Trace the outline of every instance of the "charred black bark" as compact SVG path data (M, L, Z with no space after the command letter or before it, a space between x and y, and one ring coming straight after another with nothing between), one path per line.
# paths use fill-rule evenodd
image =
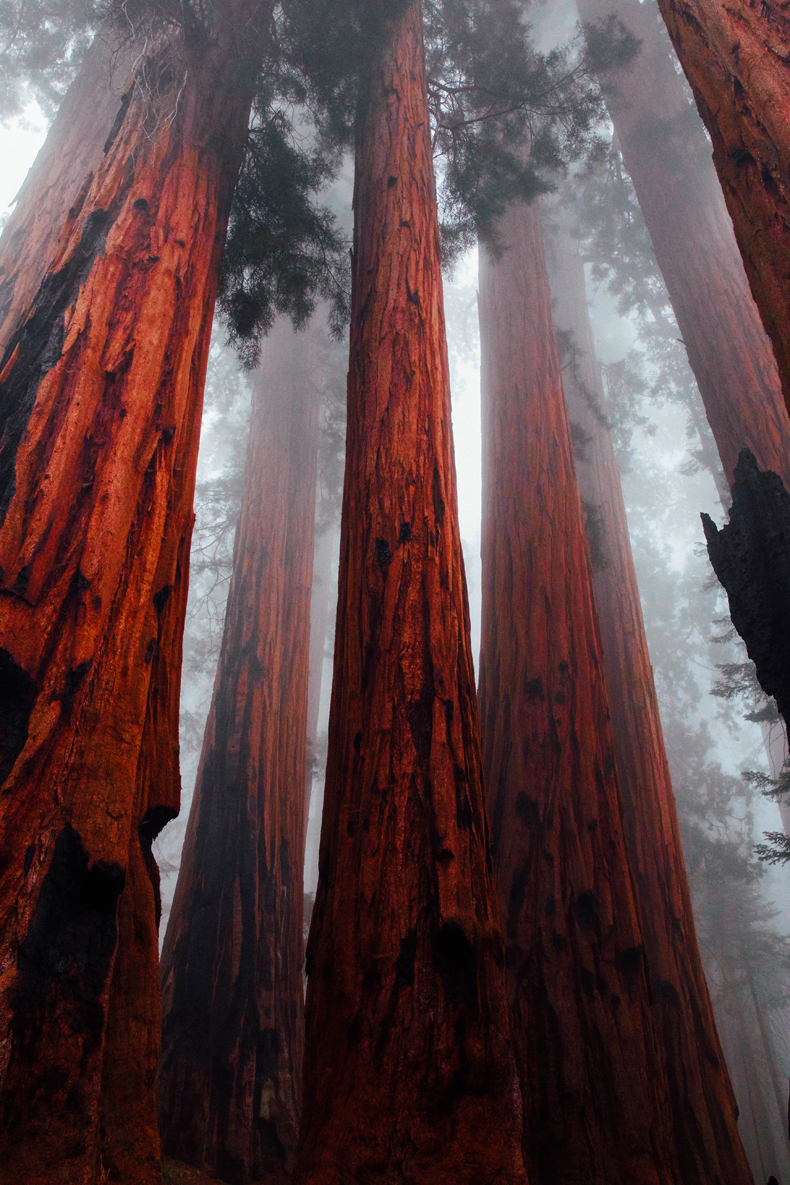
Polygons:
M45 1130L47 1119L40 1102L48 1096L52 1079L66 1073L58 1055L65 1046L67 1058L75 1041L80 1040L89 1057L101 1049L105 1015L100 999L111 974L117 939L117 904L124 885L124 871L118 864L96 861L92 866L79 836L68 824L59 834L34 915L18 956L19 982L13 1000L12 1053L7 1074L17 1089L6 1093L0 1108L0 1129L35 1139L37 1132ZM76 1081L67 1093L59 1130L67 1141L81 1145L90 1139L96 1102L90 1089ZM64 1149L68 1157L75 1149Z
M15 465L18 446L27 427L42 377L56 364L61 355L64 337L64 316L67 309L75 301L97 255L103 251L106 237L113 220L104 210L96 210L89 216L79 246L61 269L45 277L29 315L12 338L0 363L0 376L5 370L7 362L15 361L6 381L0 381L0 517L4 517L15 492Z
M755 664L758 681L766 694L773 696L786 723L790 723L790 497L780 477L772 471L760 471L751 451L744 449L740 454L736 469L729 523L719 530L707 514L701 514L710 559L716 575L727 592L733 625L744 640L749 656Z

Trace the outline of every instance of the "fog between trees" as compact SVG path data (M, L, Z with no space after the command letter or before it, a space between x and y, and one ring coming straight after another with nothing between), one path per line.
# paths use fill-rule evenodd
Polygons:
M741 1112L740 1127L756 1180L790 1173L781 1111L774 1087L790 1070L787 983L789 971L786 873L758 864L751 853L762 832L783 829L776 808L739 775L743 769L769 771L761 725L744 718L754 707L751 684L742 697L722 698L710 694L722 681L721 665L749 663L729 624L726 601L702 549L701 509L723 520L715 476L699 460L705 444L694 425L703 424L697 393L665 295L658 291L667 324L629 308L623 313L602 272L601 250L583 239L590 306L597 354L612 405L620 409L613 424L646 625L706 973ZM229 579L250 381L238 372L217 328L209 368L198 487L197 517L185 651L181 730L184 801L180 818L166 828L155 846L162 876L163 938L221 639L224 599ZM459 467L459 502L476 661L480 618L479 403L476 257L470 254L444 280L453 394L455 443ZM334 597L341 472L336 425L342 406L344 363L342 345L335 356L335 399L325 416L333 418L325 446L325 505L319 505L317 548L331 540L331 576ZM329 616L305 875L305 892L314 895L334 625ZM770 1049L766 1053L743 960L743 944L753 945ZM658 286L654 267L639 277L643 283ZM579 365L569 342L565 368ZM781 723L771 720L767 727L781 737ZM324 555L316 567L326 581ZM739 921L734 938L733 910Z
M726 600L703 552L699 511L706 510L720 522L723 516L714 474L701 461L706 443L699 398L657 270L636 271L635 283L653 286L665 323L626 302L625 311L618 311L616 272L606 276L602 247L582 238L595 343L609 399L645 619L705 968L741 1112L740 1127L755 1177L790 1174L781 1109L775 1093L790 1068L786 978L790 974L785 873L756 863L751 850L763 831L783 829L777 810L740 776L743 769L769 771L761 725L743 718L753 706L750 686L744 696L724 699L710 693L722 683L721 665L749 664L744 649L728 624ZM180 818L164 831L155 848L162 873L163 934L176 877L190 794L213 682L232 554L233 512L239 501L244 422L249 403L249 379L238 373L217 329L208 374L185 658L181 732L184 801ZM455 444L459 467L459 503L476 659L479 645L480 579L478 334L475 255L468 256L444 280L453 393ZM334 590L341 473L336 424L343 405L343 346L334 353L334 399L324 414L332 426L324 446L324 504L319 504L317 548L329 546ZM334 625L329 615L304 888L314 895ZM758 964L756 997L766 1020L761 1034L748 977ZM744 944L753 946L756 963L744 965ZM564 367L579 366L570 341ZM327 579L324 553L316 569ZM768 728L781 735L781 723L769 721Z
M550 271L563 234L582 254L596 357L575 332L558 332L563 381L577 383L587 405L613 441L623 492L702 958L721 1042L740 1111L738 1127L755 1181L790 1181L785 1109L790 1053L788 902L785 871L756 860L755 843L783 828L775 804L759 792L780 775L784 756L781 725L753 678L745 651L729 624L726 597L716 582L703 549L700 510L722 522L728 495L697 387L612 126L604 121L594 162L574 161L541 202ZM213 326L199 459L180 713L182 796L180 815L159 834L153 849L161 872L162 943L170 914L220 648L242 490L252 392L265 405L260 375L284 367L293 382L313 385L319 426L309 695L306 701L308 784L312 792L305 858L305 911L309 918L316 886L337 590L348 340L332 341L322 307L299 333L280 319L262 346L261 374L242 371L219 317ZM462 253L444 279L460 520L470 604L473 656L478 664L481 608L480 410L477 252ZM570 11L542 6L535 13L542 41L567 35ZM350 163L326 197L350 235ZM592 568L608 561L596 552L598 507L582 503ZM571 414L571 441L581 467L590 436ZM600 374L605 406L590 389L589 369Z

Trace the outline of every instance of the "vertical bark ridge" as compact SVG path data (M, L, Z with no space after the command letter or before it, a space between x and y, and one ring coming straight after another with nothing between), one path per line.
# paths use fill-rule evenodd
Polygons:
M752 296L724 198L711 159L710 143L689 101L687 90L673 63L656 5L650 0L577 0L580 14L585 21L604 18L614 11L640 39L641 48L633 64L602 79L607 104L627 169L631 177L713 433L728 483L732 484L739 452L745 447L752 451L762 467L779 473L790 488L790 426L773 351Z
M309 942L304 1118L295 1180L301 1185L350 1181L442 1183L521 1182L525 1180L519 1149L518 1093L508 1038L502 950L484 806L468 615L458 524L434 180L430 147L420 3L412 3L384 27L380 50L372 59L358 122L347 444L333 692L318 888Z
M563 383L570 421L576 429L575 466L592 560L593 582L612 720L627 851L632 871L652 993L656 1027L666 1077L683 1182L695 1185L717 1182L747 1185L752 1180L737 1127L738 1111L721 1048L698 948L675 805L629 540L626 515L588 313L581 256L562 229L553 240L549 266L557 329L571 332L577 352L576 366L563 369Z
M253 380L253 407L242 504L234 549L234 566L217 677L162 962L165 1008L159 1094L163 1146L172 1156L214 1171L230 1182L285 1180L293 1167L300 1109L303 1026L302 939L307 699L319 401L319 387L311 371L312 351L288 326L279 323L265 347L263 361Z
M498 261L481 251L479 291L483 398L483 617L479 692L484 758L502 914L506 922L509 1001L524 1098L524 1156L532 1185L581 1181L608 1185L680 1181L651 1010L643 946L624 841L612 735L581 507L575 478L537 204L513 206L497 225L504 252Z
M251 98L227 63L239 60L237 49L220 36L211 51L188 63L172 43L158 45L146 67L160 78L158 107L138 88L79 205L70 207L57 247L27 314L20 319L0 363L0 431L3 441L3 514L0 529L0 632L3 648L1 701L23 705L3 714L5 760L0 810L0 1181L81 1183L98 1171L100 1109L108 1155L122 1157L118 1127L120 1078L103 1082L102 1066L112 1046L129 1051L127 1088L141 1101L139 1144L119 1179L154 1185L159 1152L151 1104L157 1045L155 874L145 850L158 827L178 810L177 709L180 651L199 421L211 321L230 197L243 150ZM137 951L121 950L119 977L134 966L140 995L112 979L120 935Z

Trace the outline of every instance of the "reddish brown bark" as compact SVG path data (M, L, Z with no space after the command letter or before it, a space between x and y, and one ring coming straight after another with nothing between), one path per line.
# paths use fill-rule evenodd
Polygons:
M642 941L623 839L613 743L581 510L574 472L537 205L514 205L497 225L504 252L497 262L481 251L479 297L481 332L484 496L480 700L483 749L502 913L506 923L509 1002L524 1099L524 1154L531 1185L584 1181L608 1185L680 1181L653 1026Z
M347 443L334 678L318 889L309 943L303 1130L295 1179L300 1185L354 1181L440 1183L525 1182L520 1154L516 1080L508 1038L502 950L484 807L466 595L459 538L434 183L429 135L420 3L413 3L383 28L357 124L352 310Z
M561 233L554 238L550 271L557 329L571 332L578 353L575 365L563 368L563 385L575 442L575 465L585 516L612 721L627 852L632 871L652 993L656 1027L667 1082L682 1179L687 1183L707 1182L750 1183L751 1176L738 1132L736 1104L721 1048L699 953L677 819L631 551L626 516L587 307L582 259L570 240Z
M17 195L15 207L0 236L0 351L4 350L21 317L25 314L52 259L70 207L89 177L91 181L103 158L103 148L115 120L129 99L124 87L131 81L132 64L143 48L134 38L109 31L99 34L86 53L78 73L63 100L45 142Z
M221 652L174 901L163 951L164 1021L158 1109L165 1153L212 1171L228 1182L285 1180L293 1166L300 1108L303 1043L303 881L307 694L318 422L318 396L304 361L305 345L286 324L276 326L253 381L253 407L243 493Z
M659 7L713 143L713 158L756 304L774 348L786 402L790 405L790 162L790 22L782 0L729 0L659 0Z
M625 164L632 179L729 484L742 447L750 448L762 466L780 474L790 488L790 427L773 352L751 293L720 186L710 158L710 145L672 60L657 8L651 0L577 0L580 15L587 21L604 18L614 10L642 42L633 64L603 79L606 99Z
M82 185L43 281L0 363L2 442L0 457L0 714L3 786L0 813L0 1182L82 1184L108 1169L111 1181L158 1184L158 1153L153 1090L159 1007L156 985L156 874L150 840L178 807L177 708L194 475L203 382L221 250L232 188L246 135L250 96L229 83L244 48L223 32L194 59L174 42L159 45L145 64L149 86L135 87L123 121L105 132L108 150L92 181Z

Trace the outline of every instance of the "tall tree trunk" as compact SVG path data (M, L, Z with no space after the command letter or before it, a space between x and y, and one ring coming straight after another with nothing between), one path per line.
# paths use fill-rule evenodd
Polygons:
M574 365L563 368L563 383L575 446L575 466L584 511L611 713L627 850L634 881L654 1005L656 1027L667 1081L682 1178L691 1185L717 1181L744 1185L752 1180L737 1128L737 1108L720 1044L698 948L675 806L629 540L628 526L588 313L581 256L568 237L561 231L552 242L550 273L557 329L572 333L577 352Z
M309 942L303 1129L295 1178L301 1185L352 1181L436 1183L525 1182L519 1146L518 1093L508 1031L502 949L484 805L467 602L459 534L434 182L430 144L420 3L414 2L381 26L357 123L354 242L347 444L335 661L318 889Z
M300 1109L300 1078L303 1049L303 881L307 696L319 401L304 346L287 324L280 321L264 349L263 361L253 380L253 406L242 503L234 550L234 565L216 681L162 961L165 1006L159 1093L160 1124L165 1152L235 1182L285 1180L293 1166Z
M679 1178L650 1008L644 952L623 839L613 745L589 565L564 403L538 206L517 204L498 222L504 252L498 261L481 251L479 292L482 366L484 497L480 705L484 758L503 917L506 921L509 1001L524 1098L524 1154L531 1185L584 1181L607 1185L677 1182Z
M144 64L147 85L135 85L122 121L106 128L107 151L92 181L82 184L41 285L0 362L0 582L0 726L2 733L0 839L0 1182L85 1184L99 1171L99 1154L112 1179L142 1185L159 1181L154 1089L159 1020L156 919L158 887L150 840L178 808L178 691L196 455L209 334L230 197L245 143L250 97L238 84L237 66L248 50L222 31L194 57L175 40L159 44Z
M659 7L713 143L713 158L755 301L774 348L786 402L790 405L790 290L788 260L790 253L790 74L787 63L790 52L790 22L782 0L731 0L659 0Z
M729 483L742 448L749 447L762 466L780 474L790 489L790 427L774 356L751 293L721 189L710 156L710 144L674 65L656 4L651 0L576 0L583 20L603 19L614 10L642 43L634 63L602 79L606 100L625 163L631 177Z
M103 159L105 143L117 117L121 116L128 104L133 62L140 55L142 46L134 37L109 30L99 33L85 55L77 76L64 97L46 140L16 197L16 204L0 236L0 352L6 348L21 316L25 315L54 256L69 208L80 201L82 186L90 184Z

